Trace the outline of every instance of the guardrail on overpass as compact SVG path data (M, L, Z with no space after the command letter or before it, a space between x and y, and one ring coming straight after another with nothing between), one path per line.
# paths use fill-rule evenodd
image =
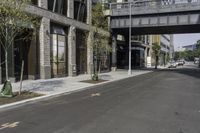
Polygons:
M111 3L110 6L111 12L111 16L120 16L129 15L130 13L130 5L132 8L132 13L130 14L135 15L146 14L157 13L174 12L186 11L190 11L199 10L200 8L200 0L178 0L169 0L171 1L163 0L159 1L161 2L157 2L150 0L142 0L144 1L133 2L115 3Z

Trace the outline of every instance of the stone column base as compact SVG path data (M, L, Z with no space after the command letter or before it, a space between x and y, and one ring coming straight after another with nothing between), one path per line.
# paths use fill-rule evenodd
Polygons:
M112 67L111 70L112 71L114 72L117 71L117 67Z
M50 79L51 77L51 66L40 66L40 78L43 79Z
M34 75L28 75L28 79L33 80L37 79L36 78L36 76Z
M16 78L14 77L9 77L9 79L11 83L15 83L16 82Z
M73 77L78 75L77 74L76 64L72 64L74 65L70 65L69 68L69 76Z

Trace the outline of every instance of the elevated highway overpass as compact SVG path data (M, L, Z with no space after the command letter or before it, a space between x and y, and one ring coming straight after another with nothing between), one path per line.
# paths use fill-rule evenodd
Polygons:
M171 2L162 2L165 0L161 0L161 2L157 2L147 1L148 0L141 2L135 2L129 3L131 2L121 3L112 3L110 7L111 9L111 14L110 12L111 20L111 28L114 32L121 33L127 33L128 35L128 30L131 25L132 30L132 34L164 34L187 33L196 33L200 32L200 0L193 0L190 2L181 3Z
M168 34L191 33L196 33L200 32L200 0L138 0L135 2L113 3L110 4L110 25L112 32L112 66L115 68L117 65L118 55L122 61L122 56L125 61L126 66L128 66L128 74L131 74L132 62L134 62L134 57L131 51L134 48L142 48L145 52L144 58L146 63L146 57L150 55L150 48L147 42L145 46L139 45L135 45L132 39L132 35L137 35L160 34ZM119 56L119 50L117 42L117 34L124 36L125 42L123 46L123 50L121 50L121 56ZM128 63L127 61L128 58Z

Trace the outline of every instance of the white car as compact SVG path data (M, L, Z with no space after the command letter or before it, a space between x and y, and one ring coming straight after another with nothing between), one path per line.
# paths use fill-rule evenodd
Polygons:
M195 58L194 60L194 64L199 64L199 58Z
M169 61L169 67L167 68L176 68L177 67L177 63L175 61L171 61L170 63Z
M178 66L182 66L186 63L182 60L178 60L178 62L177 60Z
M199 61L197 60L193 63L195 64L199 64Z

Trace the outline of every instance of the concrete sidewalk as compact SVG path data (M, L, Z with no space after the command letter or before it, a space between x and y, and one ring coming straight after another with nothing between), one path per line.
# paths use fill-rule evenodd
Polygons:
M127 70L117 70L119 71L104 73L100 74L100 79L107 80L109 80L108 81L96 84L84 83L79 81L87 80L91 79L91 75L80 75L76 77L55 78L54 79L42 80L29 80L23 81L23 86L22 90L26 90L39 93L41 94L50 95L56 93L64 93L68 92L75 91L86 88L87 87L91 87L97 85L106 83L111 82L122 79L139 75L151 72L150 70L133 70L133 71L132 75L128 75L128 74ZM15 92L19 90L20 83L18 82L12 84L13 88L14 93ZM2 85L0 86L1 88L2 86Z

